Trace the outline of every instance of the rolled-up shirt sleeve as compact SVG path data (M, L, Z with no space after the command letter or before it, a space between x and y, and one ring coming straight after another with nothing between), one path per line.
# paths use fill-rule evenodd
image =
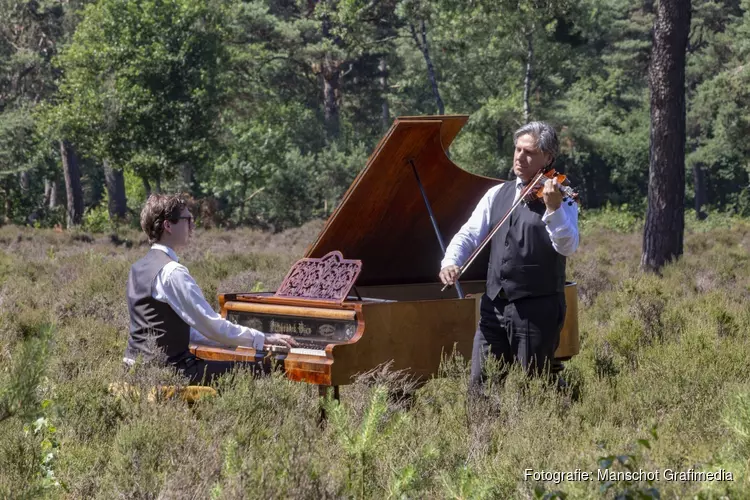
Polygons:
M490 230L491 205L497 193L505 184L501 184L493 187L481 198L470 217L467 221L455 235L451 240L446 250L444 257L441 262L441 269L451 265L461 266L478 246Z
M216 343L231 346L250 346L258 350L262 350L265 340L265 335L257 330L233 323L221 317L207 302L200 288L184 266L175 263L162 270L161 285L166 301L191 328L191 341L199 341L204 337Z
M553 212L544 214L542 219L545 224L554 249L563 256L570 256L577 250L579 243L578 220L578 207L575 202L565 200L558 209Z

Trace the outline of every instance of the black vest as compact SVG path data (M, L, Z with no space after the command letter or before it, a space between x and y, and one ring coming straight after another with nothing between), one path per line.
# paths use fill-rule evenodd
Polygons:
M164 251L152 249L141 259L131 266L127 286L127 295L130 318L130 333L125 358L135 359L140 354L146 360L151 360L155 354L148 348L147 339L153 335L157 347L165 352L168 363L172 364L189 355L190 328L171 307L168 303L158 301L151 297L154 280L163 267L172 260Z
M502 290L510 301L527 297L548 295L564 292L565 278L566 258L554 249L542 218L546 210L545 203L540 199L527 204L522 202L491 240L491 249L487 277L487 295L494 300ZM511 181L505 186L500 188L491 206L491 228L507 213L513 203L516 192L515 182Z

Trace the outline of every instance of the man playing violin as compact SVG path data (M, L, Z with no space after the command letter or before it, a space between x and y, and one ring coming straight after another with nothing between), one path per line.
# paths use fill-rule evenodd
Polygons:
M505 363L518 362L528 373L539 373L551 365L558 345L566 310L564 294L566 258L575 252L579 244L578 221L578 208L575 201L564 196L557 180L548 179L543 183L542 197L520 204L491 239L486 291L481 298L479 323L474 340L471 371L471 385L476 388L483 383L485 362L490 353ZM506 215L525 187L539 172L550 168L558 152L558 139L554 128L546 122L530 122L514 133L515 149L513 167L517 179L491 188L481 199L469 219L452 239L441 263L440 279L445 284L454 284L461 266L500 220Z

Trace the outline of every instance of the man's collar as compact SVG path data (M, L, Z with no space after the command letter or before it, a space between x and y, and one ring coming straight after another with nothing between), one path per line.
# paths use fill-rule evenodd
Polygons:
M176 262L179 262L179 259L173 249L165 245L157 243L155 243L151 246L151 250L152 249L160 250L164 252L171 258Z

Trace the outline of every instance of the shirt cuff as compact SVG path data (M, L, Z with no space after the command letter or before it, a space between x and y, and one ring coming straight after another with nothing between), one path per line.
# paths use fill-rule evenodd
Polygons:
M253 340L253 344L252 346L256 351L260 351L263 350L265 342L265 336L262 332L257 332L254 336Z
M564 211L561 206L553 212L547 212L542 216L542 220L547 226L549 230L554 231L559 228L565 226L568 222L566 213Z
M445 258L447 259L442 260L440 270L441 270L448 266L454 265L458 266L454 259L450 258Z

